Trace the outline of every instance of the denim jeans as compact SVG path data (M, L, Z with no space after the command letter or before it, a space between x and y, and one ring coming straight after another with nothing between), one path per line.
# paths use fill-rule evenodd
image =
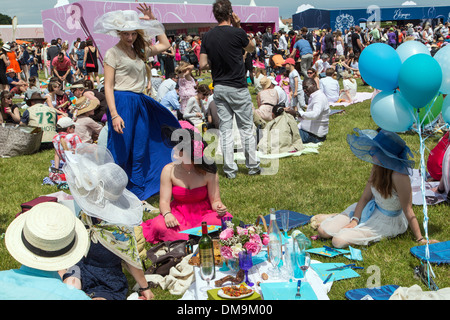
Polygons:
M326 140L326 136L324 137L319 137L309 132L299 129L299 133L303 143L317 143L322 142Z

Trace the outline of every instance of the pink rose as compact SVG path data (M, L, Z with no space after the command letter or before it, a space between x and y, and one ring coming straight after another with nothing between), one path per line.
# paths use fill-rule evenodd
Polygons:
M267 234L263 234L262 237L262 244L266 246L267 245L269 244L269 240L270 240L268 235Z
M220 239L221 240L226 240L230 238L234 235L234 232L232 228L228 228L224 230L220 233L219 237Z
M233 258L233 254L231 253L233 253L231 248L227 246L222 246L221 249L221 256L225 259L231 259Z
M237 234L240 235L246 235L248 234L248 230L244 228L238 226L236 229L237 229Z
M262 247L262 244L260 236L255 234L256 235L251 235L248 242L244 245L244 247L247 251L252 253L254 255L258 254L260 251Z

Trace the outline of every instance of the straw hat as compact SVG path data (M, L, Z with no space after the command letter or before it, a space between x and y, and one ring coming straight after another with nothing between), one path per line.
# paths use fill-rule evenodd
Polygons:
M15 259L22 264L32 268L48 271L56 271L68 268L79 262L89 249L90 241L85 227L81 221L77 219L71 210L62 204L51 202L45 202L37 205L28 211L22 214L12 221L7 230L5 236L5 243L8 250Z
M272 82L271 81L268 77L265 76L261 78L260 83L262 87L262 89L266 89L269 88Z
M158 20L144 20L140 19L143 15L133 10L118 10L105 13L94 22L94 32L97 33L107 34L113 36L119 36L119 31L125 31L144 30L148 36L152 38L165 32L163 25Z
M409 157L414 157L406 143L398 134L384 130L377 131L373 130L361 130L355 127L354 131L358 134L347 135L347 141L351 150L359 159L382 167L408 175L412 174L412 170L415 164L414 160L410 160Z
M77 100L74 107L76 110L76 112L77 116L81 115L87 112L94 110L99 106L99 102L96 100L92 100L88 99L84 96L83 96L78 99Z
M142 221L143 210L142 203L135 194L126 189L128 182L128 178L126 173L120 166L115 163L112 155L106 147L95 144L83 143L77 147L75 154L68 152L66 154L67 159L65 164L62 169L65 174L70 191L79 207L88 215L105 221L114 224L121 224L129 226L138 226Z
M2 47L2 50L3 48L6 52L10 52L11 50L11 49L10 45L6 44L5 43Z
M16 71L12 68L8 68L6 71L6 73L16 73Z

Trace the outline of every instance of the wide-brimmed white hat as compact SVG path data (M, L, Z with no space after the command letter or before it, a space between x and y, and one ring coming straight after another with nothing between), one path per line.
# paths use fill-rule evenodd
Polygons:
M125 171L115 163L112 155L107 148L96 144L82 143L77 148L74 154L66 152L67 159L65 164L62 169L66 176L67 183L77 205L88 215L115 224L122 224L130 226L138 226L142 221L143 212L142 203L136 195L126 189L128 182L128 177Z
M56 271L65 269L77 264L87 252L90 245L90 241L86 229L81 220L77 219L71 210L67 207L61 204L52 202L45 202L37 205L28 211L16 217L8 227L5 236L5 243L8 250L15 259L22 264L32 268L48 271Z
M158 35L164 34L165 32L163 25L157 20L143 20L139 17L144 16L133 10L118 10L105 13L98 19L94 22L94 32L97 33L107 34L113 36L118 36L118 32L125 31L144 30L148 37L153 38Z

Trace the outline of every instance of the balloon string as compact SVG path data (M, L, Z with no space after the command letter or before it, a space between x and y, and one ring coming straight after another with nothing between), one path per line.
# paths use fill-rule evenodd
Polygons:
M424 138L422 135L421 124L417 128L419 136L420 142L420 163L421 185L421 189L423 200L423 207L424 219L423 224L425 235L426 242L425 255L426 262L427 268L428 286L430 287L430 270L432 273L431 266L429 260L430 256L429 249L428 224L429 219L428 214L426 198L426 188L425 190L426 172L424 155L425 147Z

